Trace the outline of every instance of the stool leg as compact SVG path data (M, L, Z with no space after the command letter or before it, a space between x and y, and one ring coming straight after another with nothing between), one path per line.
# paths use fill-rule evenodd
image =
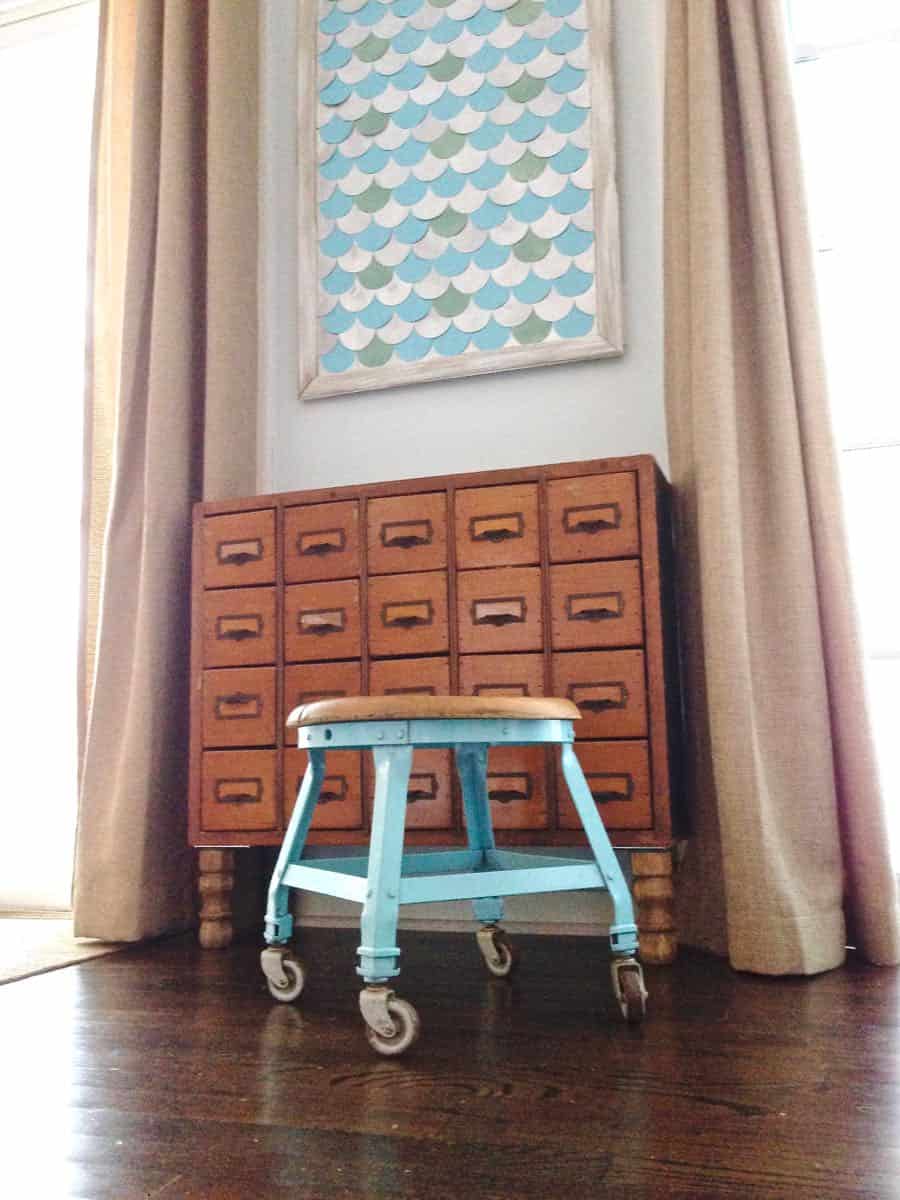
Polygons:
M298 795L281 847L269 887L265 924L265 940L270 945L285 944L293 933L293 921L289 911L289 888L282 883L287 868L300 860L302 854L325 773L325 754L323 750L309 750L309 760Z
M357 969L368 985L381 982L400 973L396 963L400 953L395 944L399 902L407 792L412 760L412 746L373 747L376 782L370 843L366 898L361 917L361 944L358 950L360 964Z

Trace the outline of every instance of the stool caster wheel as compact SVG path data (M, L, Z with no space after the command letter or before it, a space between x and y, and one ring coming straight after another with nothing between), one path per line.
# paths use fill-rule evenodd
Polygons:
M623 1017L630 1024L638 1024L644 1019L648 994L645 988L642 969L639 963L633 958L613 960L611 970L614 992Z
M487 968L492 975L502 978L507 977L515 970L518 962L518 953L510 941L505 930L498 926L485 926L477 932L476 936L479 948Z
M395 995L389 988L380 986L369 986L360 993L360 1008L366 1024L366 1036L371 1047L379 1054L390 1057L401 1055L414 1044L420 1034L420 1021L415 1008L407 1001Z
M261 963L270 995L279 1002L288 1003L294 1001L301 993L306 983L306 973L303 964L295 958L291 951L282 947L273 946L263 950L261 954Z

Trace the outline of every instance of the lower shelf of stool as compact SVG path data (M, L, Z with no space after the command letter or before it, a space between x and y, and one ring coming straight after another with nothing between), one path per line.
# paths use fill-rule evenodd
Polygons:
M441 851L404 854L399 899L400 904L423 903L604 888L603 878L596 864L590 861L495 849L484 851ZM358 902L365 903L369 860L367 856L315 860L315 865L303 862L287 868L283 881L286 886Z

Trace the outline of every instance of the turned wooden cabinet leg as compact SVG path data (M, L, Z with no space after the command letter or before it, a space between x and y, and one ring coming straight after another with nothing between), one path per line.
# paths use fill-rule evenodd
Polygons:
M234 884L235 851L226 849L206 849L198 851L198 887L200 902L199 943L205 949L217 949L227 947L233 939L233 924L232 895Z
M631 855L632 881L632 895L635 903L642 961L650 965L665 965L674 962L677 952L677 937L674 914L673 859L670 851L633 851Z

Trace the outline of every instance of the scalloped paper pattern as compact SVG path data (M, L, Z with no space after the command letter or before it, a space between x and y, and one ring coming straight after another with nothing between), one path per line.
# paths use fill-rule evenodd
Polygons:
M595 331L596 297L592 160L590 138L589 36L585 0L319 0L318 79L319 225L321 364L326 372L337 373L587 337Z

